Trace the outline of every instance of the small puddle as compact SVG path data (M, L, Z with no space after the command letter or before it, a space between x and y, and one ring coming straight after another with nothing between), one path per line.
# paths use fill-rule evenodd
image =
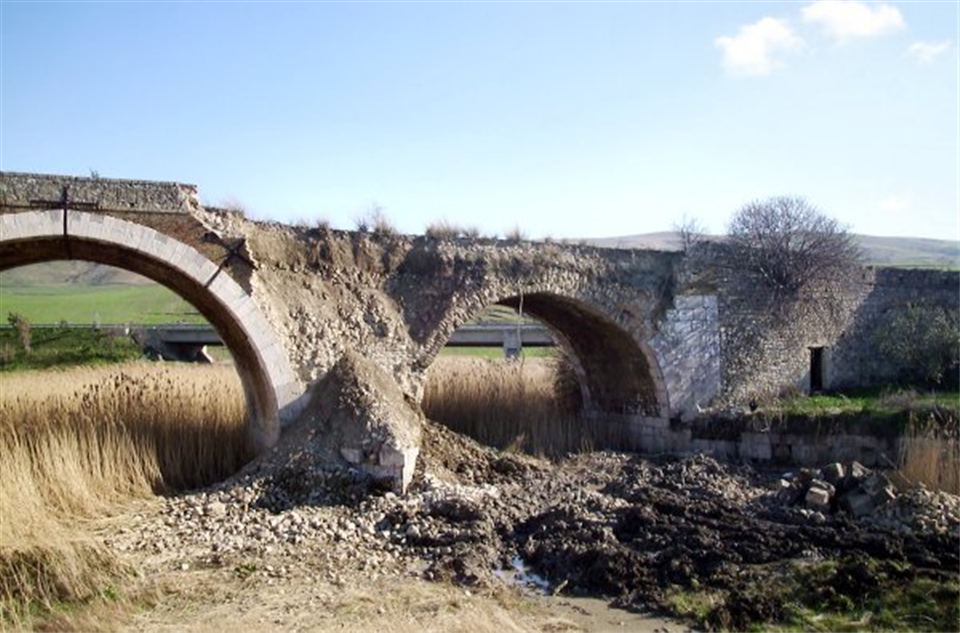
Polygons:
M550 591L550 583L546 579L532 571L520 555L514 555L511 560L511 568L505 569L495 570L494 575L508 584L515 585L538 595L547 595Z
M494 571L495 576L508 584L519 587L530 599L544 604L559 618L575 625L576 629L588 633L596 633L610 631L621 631L635 633L684 633L692 630L688 625L682 622L644 613L639 613L611 607L607 599L599 598L553 594L550 582L532 570L519 554L511 558L511 567Z

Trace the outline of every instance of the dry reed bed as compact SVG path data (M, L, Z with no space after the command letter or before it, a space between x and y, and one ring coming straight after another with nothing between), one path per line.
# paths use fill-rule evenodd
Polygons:
M958 437L958 421L955 417L945 422L939 421L936 416L931 415L924 419L914 416L904 436L900 439L899 474L911 483L922 483L930 488L937 489L956 495L960 493L960 437Z
M210 484L236 471L248 458L244 429L244 397L233 367L133 363L109 367L27 372L0 375L0 628L23 625L23 609L56 601L84 599L101 593L120 570L112 556L85 538L77 523L102 514L118 502L159 492Z
M429 368L422 407L428 417L490 446L552 457L604 447L620 445L621 437L608 437L610 431L578 416L576 402L578 394L569 369L562 358L536 358L522 360L490 359L461 356L439 356Z

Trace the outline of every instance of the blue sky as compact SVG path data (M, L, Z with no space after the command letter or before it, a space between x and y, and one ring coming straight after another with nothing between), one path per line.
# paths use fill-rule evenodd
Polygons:
M198 184L204 203L241 202L254 217L291 222L323 218L344 229L376 204L403 232L418 233L437 219L501 234L518 225L529 237L602 237L668 230L686 214L720 233L734 210L747 201L774 195L802 195L858 233L958 239L958 192L958 3L762 2L669 3L324 3L16 2L1 0L0 13L0 166L4 170L184 181Z

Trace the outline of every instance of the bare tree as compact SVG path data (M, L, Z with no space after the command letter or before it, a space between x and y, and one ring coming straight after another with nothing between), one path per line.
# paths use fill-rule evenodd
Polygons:
M678 235L680 242L681 250L685 253L689 254L697 246L705 241L707 232L705 227L701 221L697 218L684 215L680 222L674 223L672 228Z
M803 290L821 283L841 281L849 277L852 268L859 264L861 255L852 235L835 220L826 216L818 209L800 197L775 197L764 201L750 202L736 212L729 223L727 256L732 267L748 273L770 290L774 298L781 299L796 298Z

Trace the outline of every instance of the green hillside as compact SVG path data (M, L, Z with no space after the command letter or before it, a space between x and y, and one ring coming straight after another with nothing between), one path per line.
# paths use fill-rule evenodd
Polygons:
M98 285L66 284L23 286L8 286L0 280L0 315L5 321L8 313L20 313L32 323L58 323L62 321L79 324L166 323L182 321L189 322L205 322L192 306L168 289L157 284L115 285Z
M960 242L954 241L917 238L882 237L861 235L856 235L857 240L869 264L881 266L937 268L960 268Z

